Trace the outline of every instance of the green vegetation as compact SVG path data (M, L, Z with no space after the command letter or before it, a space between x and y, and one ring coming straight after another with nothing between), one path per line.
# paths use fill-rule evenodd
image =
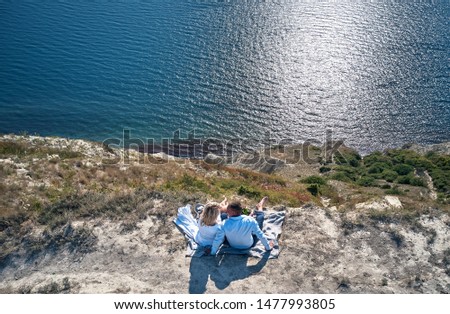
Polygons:
M363 176L358 179L357 178L356 184L362 186L367 187L371 186L375 186L375 179L373 177L367 176Z
M312 195L316 197L323 196L329 198L333 204L337 204L342 200L341 198L333 187L327 183L327 177L315 175L311 175L299 181L307 185L306 189Z
M47 155L58 155L61 160L75 158L83 156L81 153L73 151L67 148L65 149L60 149L52 148L44 146L30 146L20 142L14 141L0 141L0 158L5 158L14 156L23 157L27 157L40 158L47 157Z
M361 157L356 151L348 148L341 148L334 156L334 160L336 164L341 165L349 165L353 167L358 167L362 158Z
M325 166L323 166L319 168L320 173L324 173L328 172L332 170L332 168Z
M240 195L246 196L250 198L259 198L261 197L261 193L257 190L247 186L242 186L242 185L238 188L237 192L239 196Z
M393 169L398 175L407 175L414 171L414 167L410 166L412 165L402 164L398 164L394 166Z
M56 149L33 143L0 141L0 157L9 159L0 165L0 239L0 267L20 252L26 252L31 262L44 252L54 252L62 248L86 253L95 246L96 237L92 233L89 222L83 229L71 222L112 220L119 225L120 233L128 233L140 227L139 222L147 217L156 223L149 227L152 235L172 239L172 231L176 232L171 223L178 207L187 203L203 203L209 200L219 200L224 196L241 199L245 207L245 213L264 196L270 197L268 207L283 205L288 207L288 218L318 213L313 205L308 214L304 209L292 210L307 203L323 201L328 207L323 209L327 217L336 223L335 215L342 215L341 228L346 236L362 230L371 232L375 227L389 234L391 245L403 249L405 240L401 233L395 232L389 224L405 223L406 227L420 221L421 215L440 215L449 212L448 206L440 206L426 195L427 178L425 171L431 176L438 193L438 201L447 204L449 196L450 160L448 156L431 153L424 156L406 150L390 150L383 153L375 152L363 158L347 148L334 159L335 163L309 165L305 168L296 168L282 177L276 174L265 174L249 170L218 165L211 165L195 160L184 164L178 160L156 164L106 165L93 157L72 151L68 148ZM402 207L385 209L368 210L354 205L384 198L384 194L401 195ZM70 287L69 279L59 280L39 289L40 293L67 291ZM450 275L450 249L437 257ZM433 230L420 227L430 245L438 239ZM289 220L286 227L296 231L303 227L294 220ZM38 237L30 236L30 230L40 229L44 233ZM350 283L343 279L340 288L350 287ZM305 173L316 173L307 177L299 177ZM348 183L330 182L330 178ZM59 155L51 160L47 155ZM300 217L299 222L308 221Z
M33 144L19 140L17 141L0 141L0 158L12 158L28 164L26 178L18 176L13 164L1 164L0 169L0 192L2 196L0 203L0 218L17 217L22 215L47 226L58 226L78 217L101 215L113 216L134 213L142 200L143 191L177 196L172 198L177 201L176 207L181 203L193 200L202 202L208 199L219 199L223 196L234 197L241 197L249 206L267 195L271 203L296 207L312 201L318 201L317 197L326 197L331 199L331 203L339 205L348 198L338 194L335 187L327 183L329 179L344 181L358 187L380 187L384 191L376 192L394 195L404 195L407 191L403 185L426 187L424 171L429 173L438 192L438 201L448 203L450 187L450 157L430 152L424 156L407 150L389 150L383 153L375 152L363 158L353 150L344 147L334 158L335 164L322 165L317 175L309 176L298 181L286 179L274 174L264 174L249 170L217 165L209 165L200 161L192 161L193 168L181 167L175 162L138 166L130 166L125 170L115 165L86 166L81 153L72 151L68 148L60 149L51 148L43 144ZM56 154L60 157L55 163L46 158L50 155ZM28 183L31 177L36 183L31 192ZM32 158L41 158L42 162L32 162Z
M320 176L314 175L305 178L301 180L301 182L307 184L307 191L311 193L314 196L318 196L322 194L322 187L327 185L326 179Z
M393 186L392 188L388 188L385 190L385 194L392 195L402 195L405 193L399 189L398 186Z
M193 172L180 175L172 180L168 180L159 186L164 191L173 191L189 193L200 193L205 199L209 196L215 199L219 199L224 195L229 196L238 195L253 201L258 201L264 196L268 196L270 201L276 203L296 207L309 202L311 198L302 184L298 183L288 183L282 178L276 175L272 175L260 173L244 169L239 169L227 167L208 165L200 162L199 166L203 167L209 171L216 169L220 169L228 174L226 178L206 177Z
M426 186L426 184L424 180L422 178L413 176L412 174L408 174L408 175L398 177L397 183L402 184L406 184L414 186L422 186L422 187Z
M396 180L398 176L397 172L388 169L384 169L381 174L381 178L387 181L387 182L391 182L391 183L395 181Z
M311 184L324 185L326 184L326 180L323 177L314 175L312 176L310 176L300 181L303 183Z
M384 180L388 182L393 183L422 187L427 187L424 173L426 170L432 179L435 189L439 192L438 197L441 202L448 202L450 191L450 156L431 152L423 156L411 150L397 149L393 149L383 152L374 152L362 159L359 156L356 152L351 152L347 149L344 153L340 153L335 159L336 166L331 166L331 171L327 171L326 173L330 179L351 183L365 187L372 186L378 186L377 180ZM397 187L386 191L386 193L393 194L401 194ZM386 189L386 184L382 184Z

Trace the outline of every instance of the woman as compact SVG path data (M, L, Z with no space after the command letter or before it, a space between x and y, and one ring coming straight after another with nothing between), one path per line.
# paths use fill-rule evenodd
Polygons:
M188 238L193 239L199 246L211 246L217 233L221 227L221 223L219 213L224 207L225 200L220 204L213 202L207 203L205 206L198 204L195 209L199 218L198 220L193 217L191 211L191 205L187 204L186 206L179 208L177 218L174 222Z
M198 224L198 231L194 237L195 242L201 246L211 246L214 240L217 233L221 229L221 224L219 216L220 212L220 203L212 202L205 205L199 219Z

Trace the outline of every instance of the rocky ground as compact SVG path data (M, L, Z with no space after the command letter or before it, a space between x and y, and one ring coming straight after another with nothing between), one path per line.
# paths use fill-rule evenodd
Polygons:
M131 165L116 164L112 169L104 167L105 161L113 160L124 152L107 149L98 144L79 140L10 135L1 137L3 142L18 142L22 146L4 146L0 160L2 197L0 223L0 293L450 293L450 218L447 204L437 202L433 197L433 186L409 187L403 195L387 195L378 187L364 187L333 180L326 184L333 191L312 197L304 187L283 183L282 188L295 189L300 195L298 205L271 201L269 210L287 210L287 217L280 240L281 254L277 260L256 259L239 256L208 257L192 259L185 257L185 241L172 223L177 207L187 202L202 201L215 196L200 192L217 193L194 180L188 183L198 186L197 190L182 190L175 174L194 173L205 180L231 178L235 173L233 169L202 167L190 162L164 163L162 155L153 157L151 164L137 163L142 156L130 151ZM281 164L271 171L291 180L318 173L319 164L301 164L292 166ZM267 190L276 200L279 178L264 176L251 178L272 184ZM246 194L238 193L234 196L247 198L249 205L254 201L246 189ZM259 165L257 170L269 169L264 165ZM249 177L251 172L238 173ZM219 192L228 193L224 186Z

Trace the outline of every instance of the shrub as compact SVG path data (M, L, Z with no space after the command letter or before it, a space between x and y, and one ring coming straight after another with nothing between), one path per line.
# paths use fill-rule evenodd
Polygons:
M241 185L238 189L237 193L240 195L247 196L252 198L256 198L261 196L261 194L260 192L256 190L251 188L251 187Z
M412 176L408 175L404 176L402 176L398 177L397 182L397 183L402 184L410 184Z
M432 162L423 157L417 154L415 155L409 156L405 158L405 163L411 165L416 168L422 170L431 169L433 166Z
M317 196L319 193L319 185L317 184L312 184L308 186L307 189L312 195Z
M380 152L374 152L364 157L363 161L365 166L368 167L369 167L376 163L385 163L390 166L392 166L392 162L391 162L390 158L384 155Z
M368 173L372 174L377 173L381 173L386 169L390 169L391 166L387 163L385 162L376 162L367 169Z
M348 149L344 149L346 150L338 151L334 156L336 164L341 165L349 165L353 167L358 167L360 164L361 157L356 151Z
M393 170L399 174L399 175L403 175L403 176L408 174L414 171L414 167L411 166L406 164L399 164L394 166Z
M200 179L197 178L193 176L187 175L189 174L184 174L182 178L179 181L180 185L185 189L189 191L204 191L204 192L208 191L208 187L206 183Z
M345 177L346 177L350 180L340 180L343 181L355 181L360 177L361 169L355 168L348 166L339 166L334 168L334 169L336 172L337 173L343 173Z
M397 179L398 175L397 172L387 169L386 169L381 173L381 177L387 181L389 182L393 182Z
M429 152L424 156L434 164L434 166L442 170L450 170L450 155L440 155L435 152Z
M391 189L387 189L385 192L385 194L392 195L402 195L404 194L403 191L402 191L396 186L392 187Z
M330 178L334 180L346 182L353 182L353 179L349 177L347 173L343 172L336 172L332 174Z
M326 180L323 177L315 175L314 175L307 177L300 181L303 183L311 184L324 185L326 184Z
M354 167L358 167L360 164L359 160L357 159L350 159L349 162L350 166Z
M319 168L320 173L325 173L331 171L331 168L329 167L323 166Z
M382 177L381 173L375 173L371 174L368 174L366 175L375 179L382 179Z
M356 181L356 185L357 184L361 186L369 187L370 186L374 186L375 184L375 179L372 177L368 176L364 176L360 178Z
M424 180L422 178L418 177L412 177L410 181L410 185L417 186L422 186L422 187L426 186L426 184Z
M429 173L431 177L432 177L434 186L438 192L442 192L446 193L450 192L450 171L446 172L440 169L434 169Z
M426 184L424 180L422 178L414 176L411 174L404 176L399 176L397 182L400 184L406 184L416 186L426 186Z

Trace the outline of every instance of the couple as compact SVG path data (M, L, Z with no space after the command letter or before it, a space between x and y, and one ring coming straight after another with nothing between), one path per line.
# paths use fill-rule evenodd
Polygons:
M226 240L231 247L238 249L248 249L255 246L259 239L267 251L273 250L273 241L269 242L262 232L264 217L263 208L268 199L265 196L257 205L255 210L248 216L242 214L243 210L240 202L236 201L229 203L226 198L220 203L210 203L206 204L200 216L198 223L198 231L195 235L194 240L200 245L206 247L205 254L215 255L222 243Z

